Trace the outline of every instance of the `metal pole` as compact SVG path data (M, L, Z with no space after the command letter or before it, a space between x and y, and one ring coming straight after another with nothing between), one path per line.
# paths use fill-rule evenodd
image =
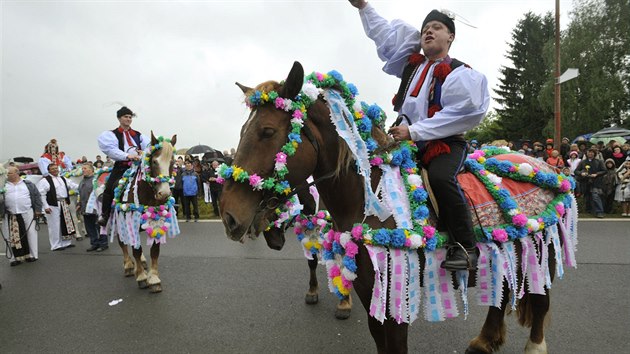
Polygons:
M560 75L560 27L559 23L560 19L560 1L556 0L555 19L555 90L554 101L555 123L554 143L555 149L560 150L561 138L561 105L560 107L561 98L560 81L559 83Z

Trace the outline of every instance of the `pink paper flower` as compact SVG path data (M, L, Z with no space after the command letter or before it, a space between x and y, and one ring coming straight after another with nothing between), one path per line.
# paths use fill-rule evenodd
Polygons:
M262 178L256 174L252 174L249 178L249 185L256 188L261 187L262 183Z
M346 256L351 257L349 258L354 258L355 256L358 252L358 248L357 244L351 241L348 241L346 244L345 248Z
M301 110L297 109L293 112L292 117L297 119L301 119L303 118L303 114Z
M565 214L565 208L563 203L559 203L555 205L555 208L559 215L562 216Z
M377 156L370 160L371 167L372 166L379 166L383 163L383 159L381 157Z
M316 76L318 81L322 81L324 78L323 74L318 72L317 74L316 72Z
M336 265L332 265L329 270L329 276L331 279L341 275L341 272L338 266L335 264Z
M499 242L505 242L508 240L508 236L506 231L502 229L496 229L492 231L492 235L493 239Z
M569 180L566 179L562 181L559 187L559 191L563 193L564 193L570 190L571 185L569 181Z
M354 239L358 241L362 239L363 232L363 228L362 225L355 225L351 231L351 234Z
M276 155L275 162L278 163L286 163L287 157L287 155L283 152L278 152Z
M343 286L347 289L352 289L353 285L352 281L349 280L344 277L342 277L342 282Z
M512 223L517 226L522 227L526 225L528 220L527 216L525 214L519 213L521 214L514 215L512 219Z
M423 232L426 238L431 239L434 237L435 233L435 229L434 227L429 225L426 225L422 227L423 231Z
M283 98L279 97L277 97L274 102L275 107L278 109L284 109L285 105L285 102Z

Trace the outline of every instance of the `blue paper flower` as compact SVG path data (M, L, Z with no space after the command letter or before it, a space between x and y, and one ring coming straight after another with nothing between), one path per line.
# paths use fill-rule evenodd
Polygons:
M384 229L379 229L373 236L373 242L378 245L389 245L390 241L390 235L388 230Z
M422 220L427 218L429 214L429 211L427 207L423 205L422 205L417 208L416 209L413 214L414 219L418 219Z
M357 266L355 260L349 257L345 256L343 258L343 264L348 270L352 272L356 272L357 270Z
M334 70L328 72L328 75L332 77L336 80L339 81L343 81L343 76L338 71Z
M418 202L423 202L427 200L428 194L425 190L424 188L418 188L413 192L412 196L414 200Z
M368 108L367 112L366 112L369 118L373 120L378 120L380 117L382 110L377 104L373 104Z
M405 241L406 239L404 231L401 229L396 229L392 231L391 236L391 245L395 248L401 248L405 245Z
M434 238L428 239L426 241L426 249L430 251L434 251L436 249L437 241L437 237L432 237Z
M348 83L347 86L352 95L355 96L359 93L357 88L354 84L350 83Z

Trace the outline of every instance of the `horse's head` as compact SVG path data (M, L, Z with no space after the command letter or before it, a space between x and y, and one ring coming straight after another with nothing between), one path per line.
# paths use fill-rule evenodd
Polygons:
M317 156L313 141L298 145L305 138L302 133L302 126L313 124L301 118L307 114L306 107L298 97L303 86L304 74L302 66L296 62L284 82L267 81L253 88L246 87L237 83L245 95L247 105L252 108L249 117L242 127L239 145L232 167L223 166L220 173L225 179L220 205L220 212L228 237L241 242L246 234L257 235L265 229L275 210L287 197L292 188L302 183L313 171L316 165ZM282 247L283 242L276 238L272 248ZM313 100L317 100L316 93Z
M164 204L171 196L170 181L172 180L174 168L174 147L176 143L177 135L173 135L171 139L165 139L161 137L158 140L151 131L151 149L149 153L144 156L146 166L148 166L147 176L145 176L146 181L151 185L154 195L154 200L160 204Z

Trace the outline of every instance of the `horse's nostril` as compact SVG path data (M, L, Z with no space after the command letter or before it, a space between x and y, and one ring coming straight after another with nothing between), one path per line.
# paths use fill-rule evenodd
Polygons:
M224 215L224 219L227 226L230 231L233 232L238 228L238 224L231 214L229 212L225 212Z

